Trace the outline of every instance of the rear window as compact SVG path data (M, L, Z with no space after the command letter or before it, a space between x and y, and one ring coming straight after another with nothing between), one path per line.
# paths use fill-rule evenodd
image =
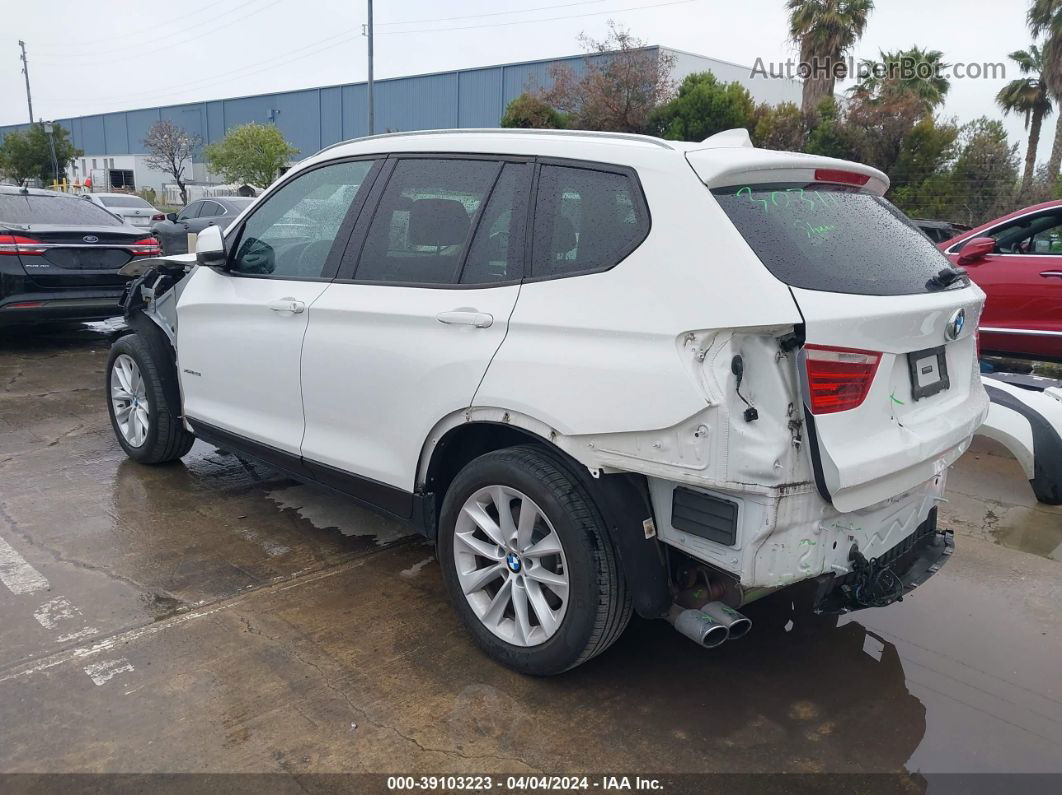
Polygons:
M927 282L950 264L924 234L884 198L837 186L785 184L742 186L712 190L715 197L748 244L776 278L793 287L840 293L875 295L902 295L928 292Z
M0 194L0 222L24 225L42 224L57 225L123 226L123 222L100 207L88 201L65 196L20 195Z
M152 206L141 198L133 196L127 197L100 197L100 201L107 207L132 208L149 208Z

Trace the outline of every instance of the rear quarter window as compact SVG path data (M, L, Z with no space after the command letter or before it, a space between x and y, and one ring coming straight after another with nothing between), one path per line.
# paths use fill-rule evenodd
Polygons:
M928 292L927 282L951 264L924 234L886 199L853 189L821 185L780 184L774 185L733 186L712 191L723 210L762 262L777 279L793 287L839 293L875 295L902 295Z
M645 239L649 229L648 213L638 182L629 174L588 167L543 165L539 177L533 232L533 278L548 278L598 271L613 267L625 258Z

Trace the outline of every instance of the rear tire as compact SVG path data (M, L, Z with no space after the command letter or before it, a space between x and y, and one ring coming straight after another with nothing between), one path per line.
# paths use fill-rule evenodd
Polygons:
M474 459L460 471L448 489L441 509L438 549L445 585L452 605L481 649L496 661L527 675L553 675L569 670L609 648L627 626L633 609L631 599L605 524L591 494L562 457L540 447L528 445L491 452ZM498 504L508 505L509 519L505 520ZM524 531L525 505L529 518Z
M116 438L129 457L143 464L158 464L177 460L189 451L196 438L183 427L179 406L171 406L166 396L166 388L175 386L176 375L168 362L156 362L148 346L139 334L129 334L118 339L112 346L106 369L105 383L108 411Z

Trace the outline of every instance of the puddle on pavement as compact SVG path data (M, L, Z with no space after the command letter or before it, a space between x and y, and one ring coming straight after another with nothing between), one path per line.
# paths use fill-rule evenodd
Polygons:
M352 499L308 485L297 484L283 488L266 491L264 495L284 509L290 509L319 529L336 529L347 537L373 537L378 545L387 545L412 534L408 525L382 517L355 504Z
M1062 514L1035 510L1011 509L1000 523L992 527L990 533L993 540L1005 547L1030 553L1054 560L1062 560Z

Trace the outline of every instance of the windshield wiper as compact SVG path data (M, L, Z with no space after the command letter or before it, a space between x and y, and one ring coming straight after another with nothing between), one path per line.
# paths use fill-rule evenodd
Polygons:
M968 282L969 278L966 270L961 268L954 268L948 267L942 269L934 276L927 281L925 286L928 291L937 291L945 289L961 279Z

